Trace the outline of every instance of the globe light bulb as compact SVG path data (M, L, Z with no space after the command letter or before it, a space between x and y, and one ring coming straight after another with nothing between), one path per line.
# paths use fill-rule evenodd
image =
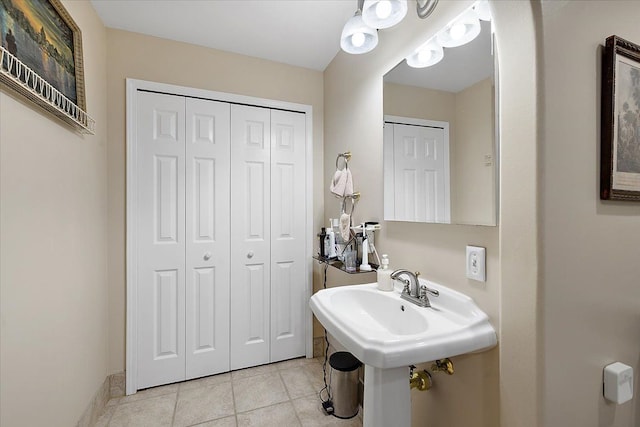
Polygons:
M450 32L449 30L450 35L453 40L458 40L462 38L465 35L466 31L466 27L464 23L457 23L451 27Z
M361 47L364 43L365 41L365 36L362 32L357 32L352 35L352 42L353 46L357 47Z
M362 16L360 11L357 11L355 15L347 21L341 34L340 41L340 46L343 51L352 54L361 54L366 53L374 49L378 42L378 35L376 30L369 27L363 22Z
M389 0L382 0L377 3L376 8L376 14L379 19L384 19L391 15L392 8L391 4Z
M364 23L371 28L380 29L389 28L399 23L406 15L408 7L407 0L364 0L361 11Z
M435 38L432 38L417 49L410 56L406 58L407 65L413 68L423 68L432 66L438 63L443 59L444 53L443 49L437 42Z
M418 52L418 61L422 63L426 63L431 59L432 55L432 51L430 50L422 50Z

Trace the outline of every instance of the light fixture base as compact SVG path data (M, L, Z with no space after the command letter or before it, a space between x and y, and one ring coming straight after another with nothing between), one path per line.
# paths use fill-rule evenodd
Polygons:
M419 18L424 19L431 15L435 8L439 0L417 0L417 14Z

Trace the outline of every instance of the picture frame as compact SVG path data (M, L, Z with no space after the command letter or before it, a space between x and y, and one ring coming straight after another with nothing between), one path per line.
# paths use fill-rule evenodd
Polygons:
M640 201L640 46L617 36L613 35L607 38L603 53L602 68L601 127L601 153L600 198L606 200Z
M15 91L50 111L53 107L59 111L51 111L58 116L63 115L76 120L83 118L78 116L86 115L86 104L82 44L82 37L80 29L59 0L0 0L0 38L2 49L2 60L0 67L2 82Z

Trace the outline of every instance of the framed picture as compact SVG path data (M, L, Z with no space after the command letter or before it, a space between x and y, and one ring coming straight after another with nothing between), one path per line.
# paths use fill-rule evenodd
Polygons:
M24 95L31 99L34 92L44 92L41 81L43 80L82 110L86 110L82 53L82 40L80 30L59 0L0 0L0 35L2 39L2 46L11 56L3 56L3 69L25 84ZM49 96L61 109L71 110L66 102ZM23 64L38 75L36 77L24 70ZM21 88L11 87L20 92Z
M600 198L606 200L623 200L640 201L640 46L614 35L607 38L603 56L602 71L601 148L601 181Z

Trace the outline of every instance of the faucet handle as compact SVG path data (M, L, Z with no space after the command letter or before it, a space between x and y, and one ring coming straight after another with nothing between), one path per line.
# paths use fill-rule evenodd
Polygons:
M419 275L422 274L418 271L417 270L414 274L417 282Z
M420 289L420 295L419 293L420 298L427 298L427 293L433 296L439 296L439 291L435 289L430 288L425 285L421 285L419 289Z

